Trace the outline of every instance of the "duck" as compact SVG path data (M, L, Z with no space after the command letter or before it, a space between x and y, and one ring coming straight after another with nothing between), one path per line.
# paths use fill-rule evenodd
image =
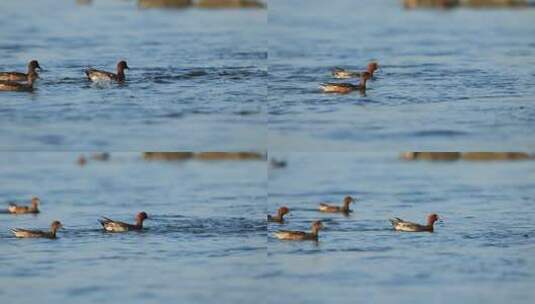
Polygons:
M38 206L40 203L40 199L37 197L33 197L31 201L31 206L21 206L14 203L10 203L8 207L8 212L14 214L36 214L40 212L38 208Z
M371 74L368 72L362 72L360 76L360 83L356 85L349 83L324 83L320 84L320 88L326 93L339 93L346 94L351 92L355 90L366 91L366 82L371 78Z
M296 231L280 230L275 233L275 235L278 239L285 240L318 240L318 236L319 230L323 229L324 227L321 221L314 221L311 226L311 232Z
M29 77L27 80L27 83L18 82L14 81L0 81L0 91L9 91L28 92L32 92L34 88L33 86L34 82L33 78Z
M117 64L117 72L116 74L109 72L95 69L91 68L85 70L85 74L87 75L88 79L94 82L105 81L111 81L124 82L125 78L124 70L129 68L126 61L119 61Z
M41 69L41 68L37 60L31 60L28 64L28 69L27 73L17 72L0 72L0 81L26 81L29 79L35 80L35 79L39 78L38 73L37 75L36 69Z
M288 207L284 206L278 209L277 215L271 216L273 215L267 215L267 218L268 222L284 223L284 219L283 217L284 215L289 213L290 211Z
M141 212L136 215L136 224L130 224L118 221L113 220L106 217L102 217L99 221L105 231L110 232L125 232L133 230L142 230L143 226L143 221L148 218L147 213Z
M56 239L56 233L60 228L64 228L60 221L57 221L57 220L52 222L51 226L50 231L33 230L29 230L16 228L11 229L11 232L18 238L41 238Z
M361 76L362 72L358 72L346 70L338 67L335 67L331 72L333 77L339 79L341 79L356 78ZM373 78L373 73L377 70L379 66L377 62L370 62L368 65L367 72L370 73L370 78Z
M426 225L423 225L411 222L405 221L399 218L389 219L395 231L410 232L434 232L434 223L439 219L438 215L433 213L428 216Z
M345 213L347 214L352 212L353 211L348 208L350 204L355 202L356 200L354 199L350 196L346 196L343 201L343 206L337 206L331 205L324 203L320 203L319 209L321 212L336 213Z

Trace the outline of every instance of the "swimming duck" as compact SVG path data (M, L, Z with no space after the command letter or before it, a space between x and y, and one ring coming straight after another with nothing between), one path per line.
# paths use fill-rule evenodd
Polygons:
M87 74L88 79L94 82L105 81L114 81L121 82L125 80L124 70L129 68L126 61L120 61L117 65L117 74L100 70L98 70L91 68L85 70L86 76Z
M14 228L15 229L11 229L11 232L18 238L44 238L55 239L57 230L63 227L63 225L58 221L54 221L51 225L50 231L30 230Z
M434 224L439 218L437 214L430 214L427 219L427 225L423 225L411 222L405 221L399 218L389 219L395 231L399 231L408 232L433 232L434 228L433 227Z
M0 72L0 80L3 81L27 81L31 78L33 80L37 79L39 77L36 71L36 68L41 69L37 60L31 60L28 64L28 69L27 73L15 72Z
M350 204L355 202L355 198L354 200L351 196L346 196L343 202L343 206L339 206L329 205L325 203L320 203L320 205L319 209L321 212L338 213L346 213L346 214L351 212L353 211L348 208Z
M25 92L29 92L33 91L33 87L34 79L30 77L27 79L27 83L23 83L14 81L0 81L0 91L14 91Z
M362 72L360 78L360 84L356 85L349 83L321 83L320 88L326 93L340 93L344 94L352 92L354 90L358 90L365 91L366 85L367 80L371 78L371 74L368 72Z
M349 71L341 68L335 67L331 72L333 77L339 79L356 78L361 76L362 72ZM374 73L378 68L378 63L376 62L370 62L368 65L367 72L370 73L370 78L372 78Z
M31 206L20 206L14 203L10 203L8 207L8 211L13 214L24 214L31 213L35 214L40 212L38 208L38 206L40 203L40 199L37 197L33 197L31 201Z
M275 235L278 239L285 240L318 240L318 234L319 230L323 229L324 227L321 221L316 221L312 223L312 225L311 232L293 231L281 230L275 233Z
M277 215L271 216L273 215L267 215L267 218L268 222L272 222L283 223L284 221L283 215L290 213L288 212L290 211L288 207L283 206L278 209Z
M136 215L136 224L130 224L113 220L106 217L102 217L99 221L103 227L105 231L110 232L124 232L132 230L141 230L143 227L143 221L149 217L145 212L141 212Z

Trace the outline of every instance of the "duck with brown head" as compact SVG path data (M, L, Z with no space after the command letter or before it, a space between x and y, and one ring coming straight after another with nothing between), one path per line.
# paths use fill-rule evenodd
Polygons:
M275 235L278 239L285 240L313 240L318 241L319 231L324 228L324 227L321 221L316 221L312 223L311 228L311 232L296 231L280 230L275 233Z
M50 231L32 230L23 229L15 228L11 229L11 232L18 238L43 238L56 239L56 232L61 228L63 228L63 225L58 221L54 221L51 225Z
M39 77L36 71L36 69L41 69L41 68L37 60L31 60L28 64L28 68L27 73L17 72L0 72L0 81L29 81L29 79L35 80Z
M110 232L124 232L134 230L143 230L143 221L148 218L147 213L141 212L136 215L136 224L130 224L118 221L113 220L106 217L102 217L99 221L105 231Z
M284 223L284 215L288 214L290 210L289 209L288 207L283 206L278 209L277 215L267 215L267 218L268 222Z
M366 89L366 82L371 78L371 74L368 72L362 72L360 79L360 83L356 85L349 83L324 83L320 84L320 88L323 92L328 93L337 93L346 94L351 92L355 90L359 90L363 93Z
M389 219L395 231L412 232L434 232L434 223L439 220L438 215L433 213L428 216L426 225L423 225L411 222L405 221L399 218Z
M38 207L40 203L40 199L37 197L33 197L31 201L31 205L30 206L26 206L18 205L15 203L10 203L8 207L8 211L13 214L35 214L40 212L38 208Z
M126 61L119 61L117 64L117 74L105 71L90 68L84 71L88 79L94 82L110 81L114 81L121 82L125 81L125 75L124 70L129 68Z
M357 78L361 76L363 72L359 72L346 70L341 68L335 67L331 72L333 77L339 79ZM370 78L373 78L374 73L379 67L378 63L376 62L370 62L367 68L367 72L370 73Z
M344 199L343 204L342 206L338 206L330 205L326 203L320 203L320 205L319 209L321 212L334 213L343 213L347 214L352 212L352 210L350 210L349 206L351 203L355 203L356 199L355 199L350 196L346 196Z

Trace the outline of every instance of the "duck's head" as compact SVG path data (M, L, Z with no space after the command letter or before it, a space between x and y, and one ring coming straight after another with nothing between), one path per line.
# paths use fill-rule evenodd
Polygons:
M31 201L32 206L37 207L40 203L40 199L37 197L33 197Z
M63 228L63 225L59 222L61 221L56 221L58 220L54 221L53 221L51 225L51 229L55 231L61 228Z
M352 204L350 203L355 203L356 201L356 199L355 199L350 196L346 196L344 199L344 204L347 205Z
M324 228L324 227L321 221L317 220L319 221L314 221L312 224L312 230L318 231Z
M282 208L281 206L278 210L278 214L282 216L283 215L288 214L290 211L288 207L284 206Z
M117 70L122 71L125 69L129 69L129 68L126 61L121 61L119 62L118 62L117 66Z
M368 72L372 74L373 74L373 72L377 70L379 66L377 62L370 62L368 65Z
M428 216L428 225L432 225L437 221L439 220L439 216L437 214L433 213Z
M42 69L41 68L37 60L31 60L28 65L29 70L33 71L38 68L38 69Z
M136 219L137 221L141 221L141 222L148 218L148 216L146 212L141 212L136 215Z

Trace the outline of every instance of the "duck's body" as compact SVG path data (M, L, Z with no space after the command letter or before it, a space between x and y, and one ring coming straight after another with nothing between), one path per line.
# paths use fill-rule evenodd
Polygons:
M11 229L11 232L18 238L44 238L55 239L56 237L56 233L58 229L63 227L61 223L59 221L55 221L51 224L51 227L50 231L32 230L13 228L15 229Z
M139 212L136 217L136 224L130 224L118 221L113 220L106 217L102 217L99 221L105 231L110 232L125 232L135 230L143 230L143 221L148 218L147 214L144 212Z
M356 85L349 83L324 83L320 84L321 90L326 93L337 93L346 94L356 90L365 91L366 87L366 83L369 78L370 80L370 74L367 72L363 72L360 77L360 83Z
M295 231L281 230L275 233L275 235L278 239L285 240L318 240L318 236L319 230L320 230L324 227L320 221L316 221L312 224L312 228L311 232Z
M8 91L25 92L29 92L33 91L33 79L29 78L28 79L27 83L23 83L14 81L0 81L0 91Z
M278 209L277 215L267 215L267 218L268 222L284 223L284 215L289 213L289 208L285 207L282 207Z
M117 65L117 74L101 70L90 68L85 71L86 76L87 74L88 79L94 82L111 81L123 82L125 79L124 69L130 69L127 65L126 61L120 61Z
M27 81L30 79L34 80L38 78L39 77L36 71L37 68L41 69L37 60L33 60L28 63L28 69L27 73L17 72L0 72L0 81Z
M438 215L434 214L428 215L428 220L427 225L423 225L416 223L405 221L399 218L389 219L395 231L410 232L434 232L434 224L438 219Z
M8 207L8 212L14 214L29 214L27 213L35 214L40 212L38 208L38 206L40 202L39 198L35 197L33 198L32 199L31 204L30 206L26 206L18 205L14 203L10 203Z
M342 68L336 67L331 71L333 77L339 79L341 79L358 78L362 76L363 72L354 71L350 71ZM378 64L375 62L369 62L367 72L370 73L370 77L373 77L374 72L378 69Z
M330 205L325 203L320 203L319 209L321 212L334 213L347 213L345 214L352 212L349 207L350 204L355 202L355 200L350 196L346 196L344 199L343 205L341 206Z

